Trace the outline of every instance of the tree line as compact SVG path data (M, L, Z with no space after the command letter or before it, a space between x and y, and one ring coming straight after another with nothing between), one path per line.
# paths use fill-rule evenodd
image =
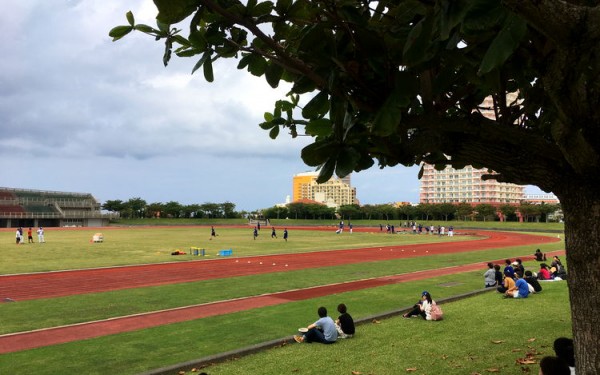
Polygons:
M489 221L497 220L500 212L506 221L519 221L519 215L526 221L543 221L558 220L556 213L561 209L559 204L533 204L525 202L518 205L512 205L506 204L495 207L489 204L481 204L474 206L467 203L453 204L449 203L408 205L397 206L390 204L368 205L344 205L337 208L332 208L321 204L301 203L291 203L285 206L276 206L262 210L263 217L270 219L280 219L284 218L297 219L335 219L339 218L359 220L381 220L385 221L398 220L462 220L466 221L470 220Z
M111 212L119 213L121 218L156 218L160 217L165 218L241 218L245 213L235 211L235 204L230 202L195 204L184 205L174 201L170 201L166 203L158 202L148 204L144 199L137 197L126 201L118 200L108 200L102 205L102 209Z

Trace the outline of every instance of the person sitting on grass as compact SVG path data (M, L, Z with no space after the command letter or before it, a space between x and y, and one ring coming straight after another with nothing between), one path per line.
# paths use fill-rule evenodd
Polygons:
M548 269L548 265L545 263L541 263L540 265L540 269L537 276L538 280L551 280L552 278L550 273Z
M571 373L570 369L566 362L562 359L558 357L546 356L540 362L540 368L539 375L570 375Z
M505 276L514 279L514 269L512 266L511 260L510 259L506 259L505 262L505 267L503 271L504 275Z
M349 313L347 313L347 309L346 305L342 303L337 306L337 311L341 314L336 321L336 328L338 332L338 338L352 338L355 332L355 327L353 319Z
M574 345L573 340L569 338L564 337L560 337L555 340L553 344L553 348L557 357L565 361L569 367L571 375L575 375L575 366Z
M496 280L495 275L494 266L491 262L486 265L488 266L488 270L483 274L484 278L484 280L485 288L494 287L496 286Z
M424 319L431 320L431 309L435 301L433 301L431 296L429 292L423 290L422 294L421 301L414 305L412 310L407 313L403 314L403 318L408 318L415 317L420 315Z
M539 262L544 261L546 261L546 257L544 253L543 254L539 248L537 248L534 254L535 260Z
M496 285L499 287L503 285L503 275L501 271L500 270L501 266L497 264L495 265L494 266L495 277Z
M523 278L525 270L521 260L522 259L518 258L513 263L514 272L516 273L518 272L521 278Z
M526 272L525 270L525 275L524 280L533 288L530 288L530 293L533 290L534 293L538 293L542 291L542 287L538 281L536 277L534 277L531 271L527 270Z
M551 265L551 270L552 278L558 280L565 280L566 278L566 272L558 256L554 256Z
M521 277L519 273L515 273L515 285L509 289L505 292L505 296L511 298L527 298L529 294L529 284L523 279Z
M507 291L515 286L515 280L510 277L505 276L503 282L503 284L497 288L497 291L500 293L506 293Z
M306 342L306 343L317 342L325 344L331 344L335 343L338 337L338 332L336 328L335 323L327 314L327 309L324 307L319 307L318 310L319 319L315 322L307 327L308 331L301 336L295 335L294 340L299 343Z

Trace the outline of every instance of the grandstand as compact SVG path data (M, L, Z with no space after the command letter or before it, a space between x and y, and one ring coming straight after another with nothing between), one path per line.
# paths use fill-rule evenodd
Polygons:
M21 227L48 227L77 226L94 227L107 225L110 217L102 213L100 204L90 193L79 193L18 189L0 187L0 228Z

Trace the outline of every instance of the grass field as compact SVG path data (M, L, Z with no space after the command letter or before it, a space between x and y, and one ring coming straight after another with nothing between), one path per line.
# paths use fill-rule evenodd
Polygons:
M282 238L282 228L279 227L279 239L271 239L271 231L267 228L263 229L257 240L253 239L252 228L216 228L217 236L211 240L210 227L121 227L109 229L103 227L104 243L91 243L92 236L100 229L78 229L46 228L45 235L46 243L15 245L14 231L0 231L0 243L5 244L0 251L0 274L36 272L99 267L206 259L213 259L221 249L232 249L235 256L246 256L317 251L433 242L444 242L470 239L464 236L450 238L445 236L386 235L376 232L335 235L334 230L329 231L297 230L289 228L289 240L285 243ZM191 246L204 248L208 257L171 256L176 249L188 252Z
M435 268L531 254L531 247L516 247L458 254L349 265L190 283L42 300L0 304L0 334L9 333L239 297L426 269L433 271L430 279L340 294L127 333L0 356L0 373L37 374L133 374L293 334L296 327L303 326L315 320L316 306L327 305L332 313L338 302L345 302L356 319L412 304L423 288L429 290L435 298L442 298L481 288L483 270L435 278ZM548 352L548 344L559 335L570 335L570 320L566 287L565 283L552 283L543 293L525 301L504 300L494 293L448 304L445 308L447 320L433 323L416 320L388 319L378 324L362 326L359 337L326 348L316 345L293 345L210 368L209 374L261 373L341 374L358 371L364 374L395 374L415 367L418 374L485 372L496 368L507 374L517 373L514 359L529 350ZM218 238L208 242L210 228L188 228L116 229L104 230L107 243L90 245L89 240L95 230L46 231L47 244L1 246L1 274L57 269L168 261L188 261L192 256L169 256L173 249L203 246L210 255L222 248L233 248L235 253L245 255L387 245L418 240L449 241L447 237L401 235L393 236L364 233L336 236L329 232L291 230L288 244L280 240L270 240L270 230L265 229L257 241L253 241L251 229L217 228ZM564 248L564 243L559 242L540 246L543 252ZM0 232L0 242L13 244L12 232ZM324 355L332 359L320 367L313 365ZM533 312L544 311L543 318ZM530 269L538 264L526 264Z

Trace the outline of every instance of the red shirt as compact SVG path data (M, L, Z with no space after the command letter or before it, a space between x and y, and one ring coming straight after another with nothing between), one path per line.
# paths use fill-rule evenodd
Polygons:
M539 272L539 275L540 273L542 277L539 279L544 280L550 280L551 278L549 271L547 269L541 268Z

